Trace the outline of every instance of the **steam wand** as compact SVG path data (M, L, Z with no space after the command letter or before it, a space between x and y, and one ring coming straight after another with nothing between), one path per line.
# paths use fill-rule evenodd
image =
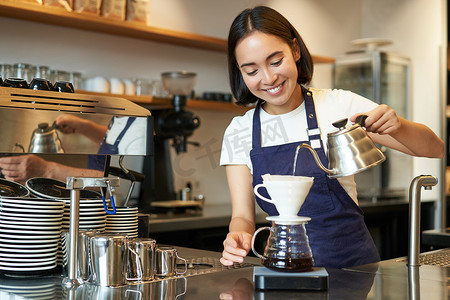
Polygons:
M123 163L124 155L121 155L119 158L119 165L122 171L127 175L131 182L131 184L128 191L125 202L124 201L124 205L126 208L130 199L135 186L136 177L125 167Z

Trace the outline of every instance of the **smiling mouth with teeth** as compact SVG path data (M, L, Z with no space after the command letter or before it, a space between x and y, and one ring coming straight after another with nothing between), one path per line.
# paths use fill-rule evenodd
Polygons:
M279 91L282 86L283 86L284 82L274 88L270 89L266 89L267 92L271 93L275 93Z

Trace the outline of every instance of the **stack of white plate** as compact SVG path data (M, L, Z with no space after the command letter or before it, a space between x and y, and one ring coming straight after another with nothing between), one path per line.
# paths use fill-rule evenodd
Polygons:
M64 203L56 200L27 198L17 199L8 199L4 198L0 200L0 272L5 274L24 275L24 276L38 274L53 269L57 266L57 250L60 239L64 207Z
M106 213L104 209L102 199L80 199L79 216L79 230L95 230L101 232L105 230L106 224ZM69 230L70 226L70 200L61 200L65 203L62 224L62 230ZM58 264L62 266L63 260L63 253L62 244L58 249Z
M104 230L106 222L106 214L104 210L103 203L100 194L89 190L81 190L80 193L79 222L79 229L88 230L94 229L99 231ZM54 179L37 177L27 180L26 185L32 194L49 199L58 199L65 203L62 228L65 229L69 229L70 219L70 190L66 189L66 183Z
M64 211L62 221L62 230L69 230L70 224L70 190L66 189L66 185L64 182L49 178L37 177L27 180L26 185L33 195L49 199L56 199L64 203ZM79 230L93 230L102 231L105 229L106 221L106 213L103 206L103 202L100 194L90 190L81 190L80 193L79 222ZM63 257L61 243L59 243L57 254L57 259L58 265L62 265Z
M104 231L106 224L106 212L105 212L102 199L80 199L79 216L79 230L91 230ZM65 230L68 230L70 225L70 200L63 200L65 204L64 209L62 228Z
M110 233L118 233L127 234L131 239L138 236L138 207L116 207L116 214L108 214L106 218L106 227L105 232Z

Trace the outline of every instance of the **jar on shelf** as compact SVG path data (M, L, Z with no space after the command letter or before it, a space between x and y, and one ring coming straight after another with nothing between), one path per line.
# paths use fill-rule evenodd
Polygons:
M0 64L0 76L1 78L6 79L10 77L13 77L13 69L12 65L8 64Z
M29 82L31 81L33 76L32 73L32 66L31 64L21 63L17 63L13 65L13 77L23 79Z
M70 77L69 72L61 70L52 70L51 75L51 81L55 83L59 81L63 81L70 82Z
M42 79L51 80L51 71L50 67L46 66L43 66L37 65L33 68L33 78L38 78Z
M148 79L136 78L138 79L134 79L134 83L136 91L136 95L150 95L152 94L151 81L147 80Z
M72 83L75 90L81 89L82 81L82 73L80 72L70 72L69 75L69 81Z

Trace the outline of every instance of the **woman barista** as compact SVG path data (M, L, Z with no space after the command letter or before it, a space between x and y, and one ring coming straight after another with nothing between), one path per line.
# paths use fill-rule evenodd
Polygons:
M253 187L262 181L261 175L266 173L284 175L292 175L293 154L300 143L313 144L322 162L328 166L325 146L327 134L333 130L331 123L342 118L349 118L353 122L359 114L367 114L365 125L370 137L377 143L414 156L441 158L444 153L444 143L428 127L399 117L390 107L376 103L348 91L339 90L309 89L305 87L312 79L313 69L312 59L301 37L293 26L282 15L270 8L262 6L242 11L232 23L228 40L228 59L231 90L239 105L256 104L256 108L248 111L245 115L233 118L224 135L221 162L226 168L232 204L232 217L221 260L222 264L227 265L242 261L250 249L252 236L255 230L254 197ZM342 268L379 261L379 256L365 224L362 213L357 204L356 187L353 176L331 179L318 167L309 151L299 151L296 175L315 177L314 183L299 213L312 219L306 226L316 266ZM261 208L270 215L278 215L272 204L256 199Z

